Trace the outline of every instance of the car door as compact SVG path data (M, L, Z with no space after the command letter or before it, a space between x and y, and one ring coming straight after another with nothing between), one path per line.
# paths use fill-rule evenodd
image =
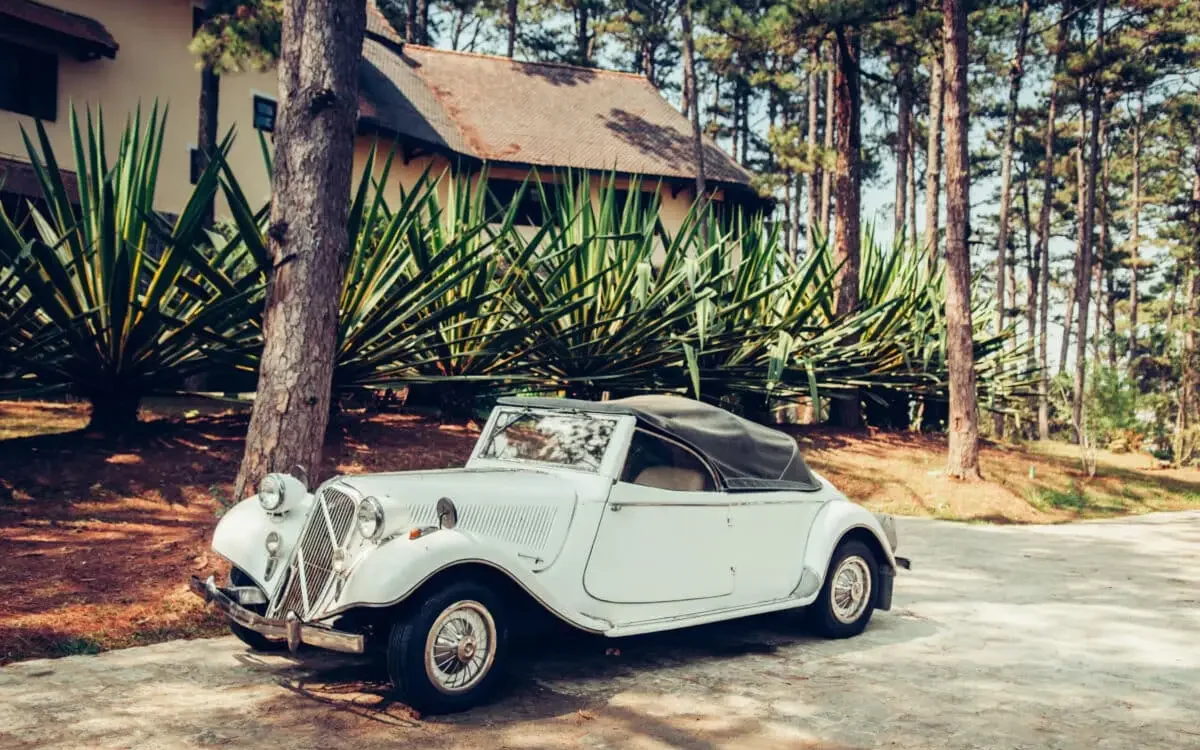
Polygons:
M731 539L738 578L738 599L747 602L767 602L787 597L796 589L802 575L804 555L811 526L819 510L829 498L828 489L823 485L812 491L781 490L736 492L731 494Z
M635 431L621 476L614 485L601 518L584 574L584 587L589 596L608 603L631 604L696 601L696 611L718 606L711 601L734 593L734 562L731 541L729 496L718 491L714 474L701 458L677 442L640 430Z

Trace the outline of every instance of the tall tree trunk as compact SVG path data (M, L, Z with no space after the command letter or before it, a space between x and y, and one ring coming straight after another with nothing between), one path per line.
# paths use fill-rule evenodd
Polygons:
M1093 332L1090 340L1092 347L1092 358L1093 366L1098 366L1101 362L1101 346L1103 335L1103 265L1101 260L1098 256L1099 249L1094 253L1093 266L1094 292L1091 297L1095 307L1094 311ZM1097 204L1096 213L1099 214L1099 189L1097 195Z
M418 0L407 0L405 19L405 43L417 43L419 38Z
M908 211L907 224L909 230L910 246L914 248L917 246L917 183L915 159L916 145L916 128L912 126L914 118L910 109L910 127L908 135L909 143L907 153L908 166L907 171L907 207Z
M798 173L793 173L791 178L794 182L795 191L791 208L791 230L792 236L791 245L797 259L800 257L800 224L802 193L805 180L802 175Z
M1195 325L1190 323L1197 318L1200 275L1193 263L1188 271L1188 289L1186 307L1189 324L1185 328L1181 358L1181 377L1175 435L1175 462L1184 465L1191 457L1189 453L1191 441L1186 438L1193 422L1192 417L1194 406L1197 376L1196 369L1196 344Z
M995 329L998 335L1005 328L1006 288L1006 277L1008 273L1008 248L1010 221L1012 170L1016 125L1019 107L1018 102L1024 69L1023 65L1027 42L1031 9L1031 0L1022 0L1015 55L1009 71L1009 95L1003 139L1001 165L1001 184L997 251ZM997 436L1002 436L1004 429L1004 415L996 410L993 414L993 430Z
M896 146L895 150L896 168L895 192L894 230L897 237L909 238L914 228L906 226L907 214L907 200L909 153L911 121L911 69L904 54L899 57L900 67L898 81Z
M1167 302L1167 309L1164 324L1164 329L1169 343L1174 344L1173 328L1174 318L1181 271L1178 261L1172 269L1171 280L1171 284Z
M1108 347L1108 366L1115 369L1117 361L1116 343L1117 339L1116 324L1116 308L1115 269L1110 265L1105 267L1105 286L1106 318L1108 329L1107 343Z
M820 92L818 66L820 59L820 45L814 45L811 52L812 57L808 79L807 138L807 159L810 170L807 175L808 189L806 231L806 252L811 253L814 247L817 225L817 207L819 192L819 169L817 163L817 147L819 96Z
M730 156L734 161L738 161L739 149L739 138L741 134L740 121L740 98L738 90L738 85L735 80L732 87L733 89L731 93L730 128L731 139L730 146Z
M792 191L793 182L791 174L785 171L783 185L784 192L783 213L784 211L783 220L784 228L782 234L783 249L784 253L790 257L795 257L795 251L791 243L792 233L791 221Z
M1025 309L1025 321L1029 347L1027 352L1026 367L1029 372L1036 370L1036 347L1038 339L1037 315L1040 273L1039 268L1040 259L1036 251L1032 237L1033 219L1031 212L1030 190L1028 169L1023 167L1021 186L1022 209L1024 216L1024 243L1026 259L1027 291Z
M895 60L899 69L897 79L897 104L896 163L894 230L897 236L901 236L902 231L906 246L908 238L912 238L916 227L907 225L908 209L908 192L909 172L911 160L910 151L912 144L911 132L912 128L913 68L912 54L906 47L897 53ZM916 0L905 0L904 7L907 22L910 24L916 12Z
M1130 289L1130 303L1128 343L1129 360L1131 364L1136 356L1138 316L1140 298L1138 285L1139 285L1140 218L1142 197L1141 188L1141 153L1144 112L1144 93L1139 93L1137 111L1133 132L1132 177L1130 257L1129 262L1131 272Z
M589 31L590 17L590 0L578 0L575 14L576 20L576 60L579 65L591 66L590 51L590 35Z
M940 52L935 52L931 65L930 78L930 107L926 156L925 230L924 243L931 267L936 266L938 254L940 182L941 166L944 84L942 58Z
M954 478L974 479L980 476L978 461L978 425L976 381L973 353L973 331L970 292L971 275L968 246L970 202L969 198L968 127L969 110L967 80L968 53L966 0L942 0L946 95L946 161L947 231L946 252L947 272L945 309L947 330L947 361L949 373L949 435L947 474Z
M1049 439L1048 311L1049 307L1049 249L1051 212L1054 196L1053 187L1057 107L1058 99L1058 77L1065 58L1068 28L1065 6L1057 25L1055 48L1055 60L1050 83L1046 131L1044 136L1043 175L1043 186L1038 229L1038 253L1040 260L1039 323L1038 361L1040 368L1038 388L1038 439ZM1069 316L1065 328L1070 329Z
M836 64L836 126L837 130L836 191L836 229L833 262L839 266L835 283L836 287L835 310L838 315L849 313L858 307L859 299L861 173L860 159L861 141L861 98L859 61L860 43L857 31L839 26L836 32L837 47Z
M742 127L742 163L746 164L750 163L750 93L749 89L742 88L742 121L739 126Z
M840 26L835 29L836 48L835 71L837 148L835 196L835 230L833 262L837 269L835 280L835 312L839 315L849 314L859 308L861 171L861 76L860 65L861 43L856 29ZM861 404L856 390L848 397L831 402L832 416L836 424L845 428L861 427Z
M467 12L457 9L454 13L454 22L452 26L450 49L456 51L460 49L460 42L467 20Z
M1086 168L1084 152L1084 134L1087 129L1086 106L1082 95L1080 99L1079 143L1076 150L1077 236L1073 270L1073 287L1066 304L1066 311L1059 363L1059 376L1066 372L1070 341L1074 332L1075 308L1080 292L1081 283L1086 291L1087 283L1082 274L1081 264L1083 255L1084 233L1083 227L1086 196Z
M1189 215L1192 226L1191 256L1188 260L1189 281L1186 308L1187 321L1185 325L1181 358L1181 380L1176 432L1175 462L1184 465L1191 459L1194 448L1190 436L1197 384L1196 351L1196 322L1198 311L1198 296L1200 292L1200 246L1200 203L1200 131L1195 136L1191 201ZM1171 307L1175 306L1173 289Z
M205 64L201 72L201 84L198 104L199 114L197 141L197 148L199 155L199 172L205 170L216 151L218 143L220 78L211 65ZM205 227L211 227L215 220L215 197L209 199L204 207L201 221Z
M835 72L832 67L827 71L826 80L824 126L824 149L826 154L832 153L834 145L835 77ZM830 211L832 201L832 190L833 172L825 168L822 173L821 198L819 209L821 213L819 217L821 233L828 243ZM831 48L831 58L836 58L836 49Z
M358 76L366 18L365 0L308 0L284 4L279 65L279 114L275 132L273 194L267 233L272 262L264 313L264 341L257 390L234 494L244 498L270 471L290 471L301 465L309 477L320 478L323 440L330 412L332 379L336 355L339 299L345 271L343 260L348 252L347 221L358 97Z
M506 7L507 44L506 49L506 56L511 59L515 56L515 51L518 27L518 0L507 0Z
M1086 380L1086 357L1089 293L1088 281L1091 275L1093 248L1093 233L1096 203L1096 187L1099 170L1099 130L1101 115L1102 83L1097 73L1092 82L1091 119L1088 139L1089 157L1085 202L1081 268L1078 305L1079 311L1079 328L1076 340L1076 355L1072 404L1073 425L1082 426ZM1097 58L1102 60L1104 56L1105 18L1105 0L1097 0ZM1083 437L1077 428L1076 441L1081 441Z
M417 44L430 45L429 20L429 0L417 0L417 14L418 18L417 27Z
M695 54L693 30L693 13L691 0L680 0L679 7L683 37L684 52L683 61L684 86L691 106L683 113L689 116L692 125L693 149L696 170L695 179L695 188L697 201L704 201L706 194L706 183L703 141L699 113L699 104L695 64Z
M1104 287L1100 292L1104 301L1107 329L1108 365L1114 368L1116 364L1116 334L1114 272L1109 245L1110 229L1110 166L1111 156L1108 137L1107 115L1101 119L1101 135L1102 173L1099 205L1101 225L1100 229L1099 252L1103 260L1100 264L1104 281ZM1100 327L1097 328L1097 346L1099 346Z

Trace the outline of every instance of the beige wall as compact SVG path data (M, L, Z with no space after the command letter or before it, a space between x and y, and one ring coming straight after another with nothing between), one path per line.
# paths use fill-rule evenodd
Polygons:
M156 203L159 210L177 212L184 206L192 188L189 181L189 146L196 144L200 74L188 46L191 38L192 0L44 0L52 6L94 18L104 24L120 45L116 58L82 62L60 53L58 118L45 125L63 168L72 168L68 125L69 107L73 103L82 114L84 106L103 107L110 140L113 144L126 116L140 104L146 112L156 101L169 107ZM244 192L254 204L268 200L270 185L264 168L258 132L252 128L252 94L277 95L277 81L274 72L222 76L219 115L220 134L233 127L237 134L229 157ZM425 156L405 162L398 156L393 164L387 194L390 200L398 199L398 185L412 185L429 163L433 165L432 173L439 174L450 165L446 158ZM33 129L33 118L0 110L0 154L26 159L18 125ZM662 192L662 216L667 228L675 229L686 214L692 198L692 190L681 190L674 197L665 186ZM355 151L355 175L360 174L374 137L360 136ZM524 179L525 171L496 167L489 172L497 178ZM388 139L379 139L381 158L392 145ZM642 189L653 190L656 182L647 178ZM600 176L593 177L594 190L599 188ZM224 213L222 200L217 212ZM617 187L628 187L623 179Z
M391 166L385 191L385 199L393 206L399 202L399 185L412 186L427 168L432 177L442 176L451 166L451 162L443 156L421 155L405 161L398 149ZM673 195L670 187L664 185L660 191L661 210L660 215L665 227L671 232L679 228L690 209L694 194L693 189L682 189ZM354 159L354 172L357 178L364 168L372 147L376 148L375 176L381 178L387 155L392 148L392 142L385 137L360 136L356 144ZM529 175L527 170L504 166L491 166L488 170L489 178L522 181ZM602 175L592 174L591 181L593 199L597 199L605 180ZM657 178L644 178L641 185L643 191L652 192L658 187ZM628 189L630 180L619 176L616 181L617 189ZM549 170L539 170L539 176L548 182L554 179ZM444 197L450 181L444 180L441 191ZM477 172L471 182L477 186L479 177ZM717 199L722 199L718 190Z
M156 100L169 108L155 207L168 211L181 210L189 195L189 147L197 142L199 78L195 57L188 50L191 34L193 3L187 0L49 0L52 6L91 17L104 24L120 46L115 59L100 59L83 62L59 53L58 117L44 125L64 168L72 168L68 120L72 103L81 115L86 107L103 108L109 139L113 144L125 119L140 103L146 115ZM230 156L248 197L265 199L270 191L256 134L251 125L251 91L276 95L278 85L273 72L222 77L219 117L220 133L235 125L238 135ZM18 125L33 131L33 118L0 110L0 154L26 160L26 154Z

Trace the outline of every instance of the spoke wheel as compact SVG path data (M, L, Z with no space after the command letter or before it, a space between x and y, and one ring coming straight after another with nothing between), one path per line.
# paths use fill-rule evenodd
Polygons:
M504 598L493 588L472 580L462 580L448 584L433 586L392 625L386 653L389 676L398 699L423 713L448 713L468 709L487 700L501 680L507 658L507 622Z
M870 600L872 590L871 571L864 559L856 554L843 559L834 573L831 602L834 617L840 622L848 624L855 622L861 615Z
M492 665L495 653L496 627L491 613L477 601L459 601L444 610L433 625L426 640L426 674L437 689L450 694L464 692L485 677Z
M820 593L808 610L808 622L819 634L833 638L844 638L859 634L866 628L873 614L878 586L879 569L875 554L866 544L857 540L843 540L835 550L830 561L827 574Z

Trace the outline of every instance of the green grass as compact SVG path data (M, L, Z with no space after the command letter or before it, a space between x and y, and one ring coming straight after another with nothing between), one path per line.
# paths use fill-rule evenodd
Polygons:
M57 642L52 646L52 650L56 656L86 655L97 654L105 650L103 645L94 639L87 637L73 637Z

